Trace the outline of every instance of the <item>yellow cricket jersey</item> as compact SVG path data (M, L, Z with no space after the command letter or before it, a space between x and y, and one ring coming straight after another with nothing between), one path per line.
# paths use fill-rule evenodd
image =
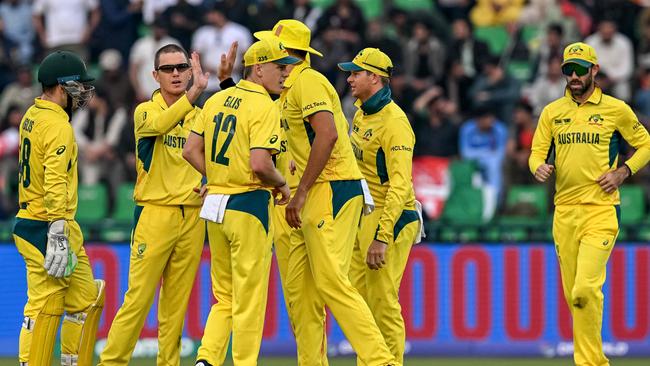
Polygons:
M36 98L33 106L28 109L23 118L20 127L19 186L19 211L16 217L45 221L53 221L59 219L73 220L75 215L77 207L77 195L78 179L77 166L78 150L73 131L68 114L56 103Z
M281 150L279 115L278 109L268 93L261 85L242 79L237 85L217 93L208 99L192 131L204 137L206 169L208 192L216 194L237 194L262 189L268 189L253 172L250 166L250 149L268 149L275 155Z
M622 137L637 150L625 163L634 174L650 160L650 138L647 131L627 104L622 101L602 93L601 88L597 88L583 105L578 105L567 90L565 96L547 105L542 112L534 135L532 151L529 161L529 168L533 174L547 160L554 147L555 151L556 188L555 205L586 204L611 205L620 203L618 191L607 195L596 181L603 174L617 168L618 150Z
M302 177L310 155L311 147L315 134L307 118L314 113L324 111L332 113L338 134L338 139L332 151L330 158L316 182L321 182L341 180L354 180L363 178L356 164L348 135L349 126L342 111L339 98L334 88L324 76L310 67L308 61L303 61L302 63L294 67L284 84L284 89L280 97L282 127L287 133L289 149L296 164L296 173L298 177Z
M200 109L192 105L184 95L169 107L158 89L149 101L139 104L134 113L137 164L136 162L137 179L134 192L134 200L140 204L201 206L201 198L193 191L193 187L200 187L202 177L182 156L182 150L189 134L195 117Z
M415 206L415 197L412 182L412 160L415 136L408 120L401 108L390 99L390 89L385 87L362 104L359 100L354 104L361 108L355 113L351 137L353 150L359 167L368 184L369 188L377 209L383 208L376 237L380 241L387 243L393 239L393 229L404 209L414 210Z

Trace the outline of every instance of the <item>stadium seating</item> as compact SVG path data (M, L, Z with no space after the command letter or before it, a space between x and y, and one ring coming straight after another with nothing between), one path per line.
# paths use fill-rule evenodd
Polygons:
M120 185L117 190L115 206L112 217L116 221L122 223L131 223L133 219L133 215L135 206L133 199L134 183L125 183Z
M621 211L621 224L626 225L634 225L638 224L643 220L645 211L645 194L642 187L637 185L624 185L619 189L621 201L620 205Z
M482 41L486 42L492 54L498 55L502 54L508 43L510 38L509 34L504 26L484 26L480 27L476 27L474 30L474 36L478 39Z
M107 217L108 211L108 193L106 187L100 184L94 185L80 185L78 191L78 207L76 216L76 220L81 223L94 223Z

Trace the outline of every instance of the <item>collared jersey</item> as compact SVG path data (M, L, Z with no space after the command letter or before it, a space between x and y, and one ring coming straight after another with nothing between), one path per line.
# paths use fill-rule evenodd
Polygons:
M253 172L250 165L250 150L255 149L266 149L276 155L281 149L279 117L279 111L266 90L258 84L242 79L237 85L217 93L208 99L192 131L204 137L206 169L208 192L216 194L237 194L262 189L268 189Z
M56 103L36 98L33 106L28 109L23 118L20 125L19 190L19 211L16 217L45 221L53 221L59 219L73 220L76 212L78 199L77 195L78 179L77 166L78 150L73 131L68 114Z
M170 106L167 105L159 90L153 94L150 101L144 102L138 105L134 113L136 148L136 163L137 179L134 192L134 200L140 204L201 206L201 199L192 189L200 186L202 177L182 156L182 150L189 134L195 117L200 110L192 105L185 95Z
M393 239L393 229L404 209L414 209L415 197L412 182L412 161L415 136L406 115L396 103L391 101L377 112L372 114L366 114L361 108L357 111L354 117L351 137L353 150L359 167L368 184L369 188L377 209L383 208L376 237L380 241L387 243ZM360 100L355 105L360 106Z
M617 168L619 145L622 138L638 150L625 163L633 174L650 161L650 136L629 106L622 101L602 93L597 87L588 100L580 105L575 102L568 91L565 95L546 106L542 111L533 140L532 152L529 161L529 167L532 173L550 157L553 147L555 151L556 190L555 205L590 204L611 205L620 203L618 191L608 195L597 183L597 179L605 173Z
M308 117L317 112L325 111L333 114L338 137L329 159L316 182L321 182L341 180L354 180L363 178L356 164L348 136L349 125L343 114L339 98L334 88L324 76L310 67L308 61L303 61L302 63L294 67L284 84L284 89L280 97L282 126L287 134L291 154L296 164L296 173L298 177L302 177L308 161L315 134L310 124Z

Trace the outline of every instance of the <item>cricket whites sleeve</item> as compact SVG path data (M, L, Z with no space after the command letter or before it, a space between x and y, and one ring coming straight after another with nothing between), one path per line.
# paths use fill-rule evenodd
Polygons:
M390 243L393 239L393 229L403 210L405 204L412 192L412 161L415 139L411 129L401 128L401 124L396 121L390 121L382 139L381 145L385 155L385 165L387 169L387 175L389 187L386 193L383 212L380 218L376 236L376 240L386 243ZM382 172L378 172L381 180ZM377 164L378 170L381 164ZM406 125L410 122L405 121Z
M547 108L544 108L540 116L538 124L533 138L532 151L529 160L529 168L532 174L534 175L537 169L543 164L545 164L552 144L551 122L549 117Z
M69 181L68 172L73 154L73 149L75 148L74 133L71 124L49 124L42 130L44 159L43 163L44 173L44 204L48 221L54 221L66 217L68 202L68 190L72 184Z
M633 175L635 173L650 161L650 137L646 129L638 120L636 116L629 106L625 105L622 109L623 114L619 120L621 122L618 129L624 139L637 150L635 152L625 163L630 169Z
M134 114L136 138L164 135L174 128L179 122L183 120L188 113L194 109L194 108L185 95L168 108L161 112L153 103L143 103L138 106ZM155 94L153 98L160 97Z

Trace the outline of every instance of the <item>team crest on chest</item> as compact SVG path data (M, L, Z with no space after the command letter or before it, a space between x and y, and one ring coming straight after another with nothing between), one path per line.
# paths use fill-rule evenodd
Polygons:
M593 125L597 125L601 126L604 120L601 116L600 114L592 114L588 119L588 124Z
M369 129L364 132L363 137L364 140L369 141L372 137L373 133L372 129Z

